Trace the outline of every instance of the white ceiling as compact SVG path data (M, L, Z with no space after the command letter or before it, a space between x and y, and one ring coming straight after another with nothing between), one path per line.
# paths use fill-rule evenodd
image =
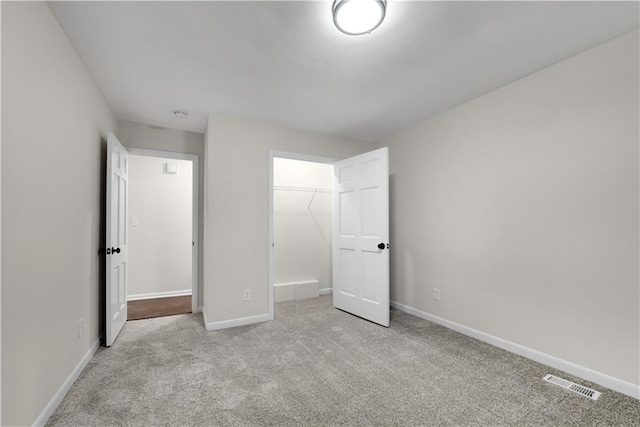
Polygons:
M118 118L171 128L203 132L208 112L230 114L304 130L377 142L410 125L638 27L638 2L402 2L389 0L387 17L381 26L368 36L346 36L334 28L331 15L332 0L321 1L255 2L50 2L50 7ZM171 115L176 108L190 112L188 119L178 120Z

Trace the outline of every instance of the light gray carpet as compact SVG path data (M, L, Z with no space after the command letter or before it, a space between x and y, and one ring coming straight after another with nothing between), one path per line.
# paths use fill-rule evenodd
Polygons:
M161 426L343 425L347 426L392 425L455 426L478 425L586 425L637 426L640 422L640 402L628 397L575 378L407 314L393 310L391 327L387 329L332 308L330 296L276 305L276 321L215 332L204 331L201 315L184 315L128 322L112 348L99 350L49 421L48 426ZM600 400L594 401L544 382L542 376L553 373L604 392Z

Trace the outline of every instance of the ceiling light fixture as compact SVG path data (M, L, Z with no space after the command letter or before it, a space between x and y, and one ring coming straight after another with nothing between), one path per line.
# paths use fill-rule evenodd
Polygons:
M176 110L173 113L174 117L178 118L179 119L183 119L187 117L188 116L188 112L184 111Z
M381 24L385 17L386 11L386 0L335 0L332 9L334 22L337 28L342 32L349 35L361 35L369 33L375 29Z

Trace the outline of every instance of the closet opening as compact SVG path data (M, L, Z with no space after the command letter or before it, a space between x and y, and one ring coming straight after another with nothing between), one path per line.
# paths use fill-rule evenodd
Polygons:
M332 179L334 159L307 156L289 153L271 152L270 191L270 318L274 318L274 304L281 303L294 304L298 301L332 294Z

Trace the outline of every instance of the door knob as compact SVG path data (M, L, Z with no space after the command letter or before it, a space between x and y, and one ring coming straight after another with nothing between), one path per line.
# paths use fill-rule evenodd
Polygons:
M121 251L121 249L119 248L111 248L112 254L115 253L120 253Z
M385 245L384 243L380 243L377 245L378 249L383 250L385 249Z

